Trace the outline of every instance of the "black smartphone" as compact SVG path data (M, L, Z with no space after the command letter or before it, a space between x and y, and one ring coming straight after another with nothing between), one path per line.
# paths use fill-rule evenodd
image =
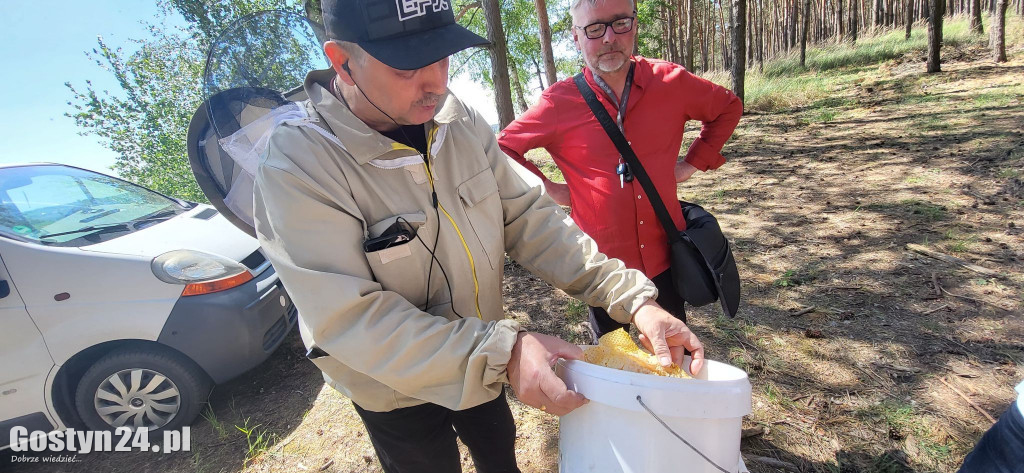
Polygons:
M365 253L369 253L378 251L411 241L412 235L407 229L400 229L397 232L383 235L378 237L366 240L363 245Z

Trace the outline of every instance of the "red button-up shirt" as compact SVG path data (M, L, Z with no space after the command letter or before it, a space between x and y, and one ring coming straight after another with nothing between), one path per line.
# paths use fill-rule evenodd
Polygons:
M615 171L619 160L619 152L596 119L570 77L547 88L537 103L500 133L498 143L504 152L542 178L542 171L523 157L528 150L541 147L547 149L569 186L573 219L581 229L590 235L606 255L622 260L627 267L640 270L651 278L669 269L669 251L666 234L638 180L625 183L623 189ZM699 170L715 169L726 162L720 152L742 115L742 103L730 90L688 73L682 66L665 61L634 57L635 67L632 87L623 121L624 133L666 205L677 228L683 229L685 224L676 196L675 169L686 121L693 120L704 122L701 133L688 150L685 160ZM584 68L585 78L611 116L616 117L618 100L607 96L594 81L591 70Z

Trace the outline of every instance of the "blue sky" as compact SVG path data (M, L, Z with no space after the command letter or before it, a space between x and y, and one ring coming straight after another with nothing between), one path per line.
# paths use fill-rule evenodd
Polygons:
M96 47L98 34L113 46L130 46L129 38L145 38L146 31L140 20L154 21L159 11L155 1L116 0L60 1L56 5L20 0L5 0L0 5L0 31L4 31L0 49L0 64L4 65L0 85L4 97L0 102L0 163L48 161L75 165L106 172L114 161L115 153L100 146L98 137L78 135L79 129L72 119L63 115L73 109L66 103L73 97L64 82L82 86L88 78L100 89L118 89L112 76L87 58L84 52Z
M86 57L85 52L97 46L97 36L102 36L109 46L133 50L130 39L144 39L149 36L142 21L154 22L162 18L155 0L98 0L78 1L58 0L57 4L20 0L1 0L0 5L0 29L3 39L0 43L0 62L3 66L0 83L3 98L0 102L0 163L35 162L57 162L108 173L117 155L101 145L98 136L81 136L74 120L63 115L73 110L67 103L73 96L64 83L69 82L82 89L88 79L99 89L120 90L111 75ZM498 122L490 92L463 78L454 78L449 87L461 98L477 108L493 123Z

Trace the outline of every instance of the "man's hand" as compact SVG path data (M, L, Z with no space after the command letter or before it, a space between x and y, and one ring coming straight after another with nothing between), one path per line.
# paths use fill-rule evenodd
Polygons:
M544 183L547 194L558 204L564 206L570 206L571 204L569 189L568 185L563 183L557 183L546 179Z
M633 322L641 333L640 340L648 350L655 354L664 368L674 364L681 366L684 358L684 349L691 352L690 372L695 375L702 369L704 362L704 349L702 344L683 322L675 318L652 300L648 300L636 312L633 317Z
M548 335L526 332L520 332L517 337L507 368L509 382L518 399L526 404L558 416L566 414L588 402L581 394L568 390L564 382L556 376L552 368L559 358L578 360L582 358L583 352L578 346Z
M684 160L679 160L676 165L674 170L676 182L681 183L689 179L698 169L688 163Z

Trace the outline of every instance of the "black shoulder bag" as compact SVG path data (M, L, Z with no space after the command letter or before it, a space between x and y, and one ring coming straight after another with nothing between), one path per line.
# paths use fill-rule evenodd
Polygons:
M679 201L686 224L686 230L681 231L676 228L663 202L646 172L622 133L581 74L574 76L575 83L592 111L642 186L666 232L671 252L671 267L675 289L688 304L702 306L719 300L726 316L734 317L738 308L740 297L740 282L738 272L729 242L723 234L716 218L700 206L695 204Z

